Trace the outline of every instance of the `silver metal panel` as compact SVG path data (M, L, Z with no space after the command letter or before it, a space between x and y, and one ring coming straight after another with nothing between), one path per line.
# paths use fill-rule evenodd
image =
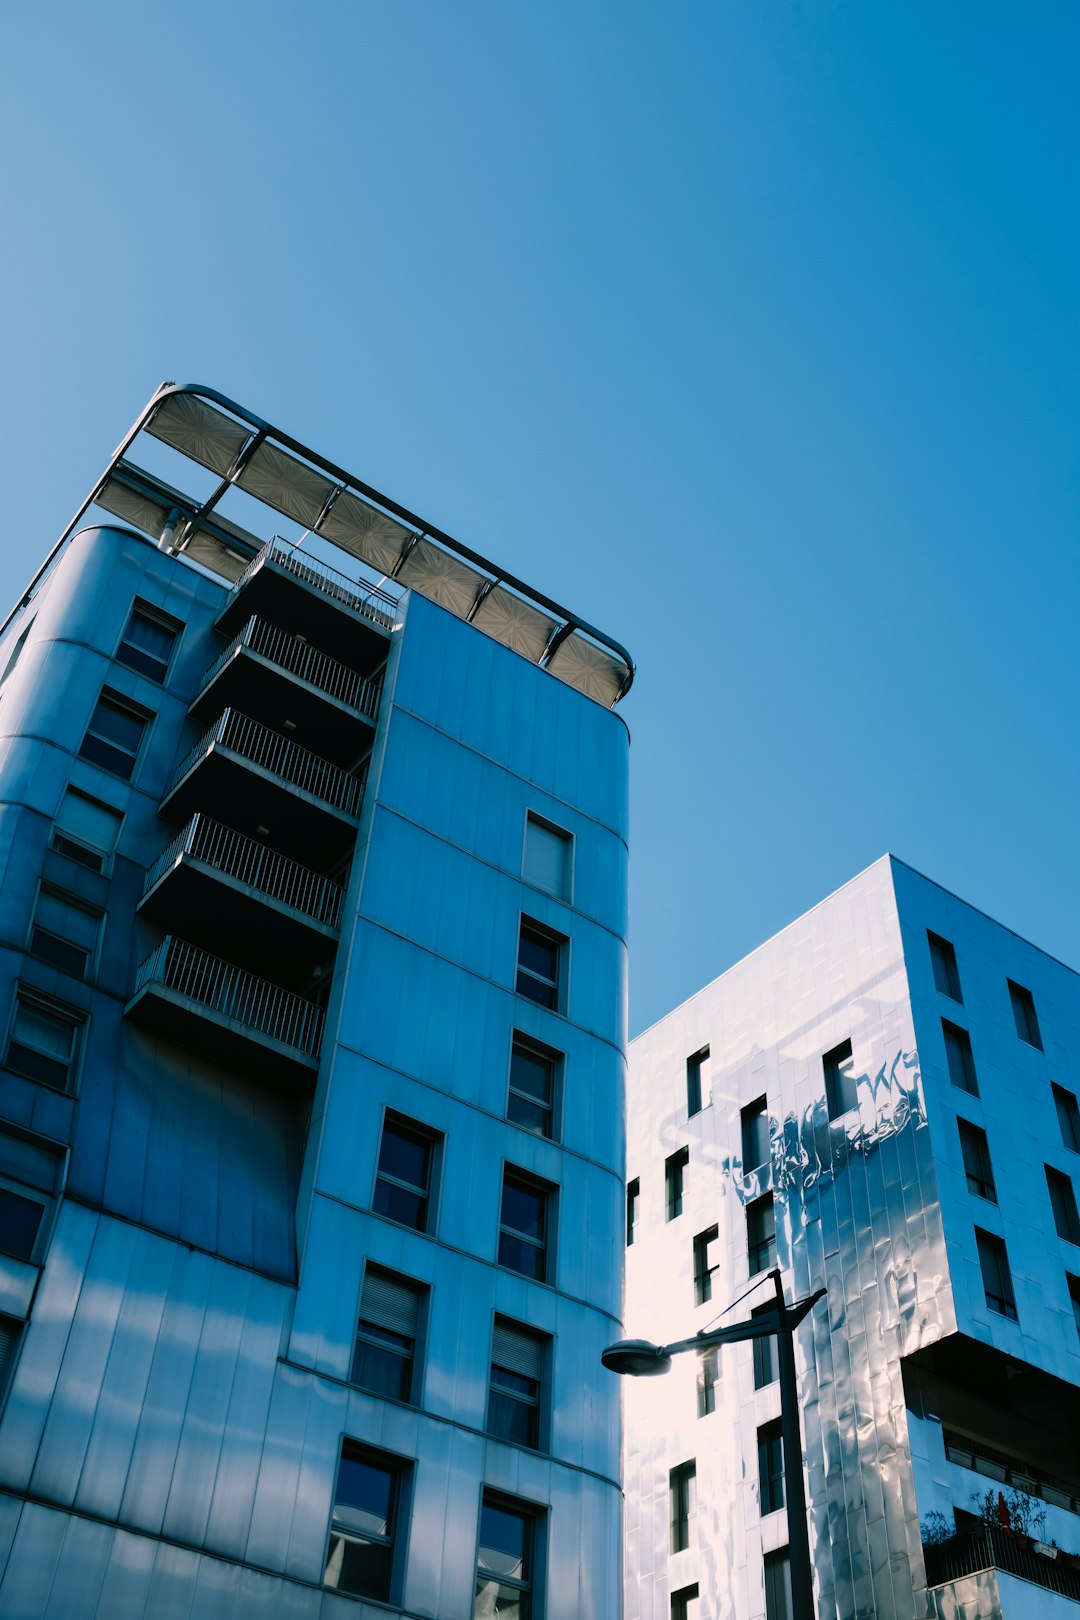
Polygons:
M165 398L158 406L148 426L150 433L224 478L230 471L239 453L251 435L251 429L195 395L180 392Z
M559 645L547 667L551 673L606 707L613 707L623 693L627 672L624 664L602 648L575 632Z
M237 480L240 487L300 523L307 529L313 528L326 502L337 486L325 474L318 472L274 445L264 442L254 452L244 466Z
M474 625L522 656L535 663L539 662L557 625L557 621L502 586L496 586L484 598L471 621Z
M427 597L462 618L466 617L475 605L479 592L486 579L484 575L462 563L426 539L420 539L409 551L396 576L402 583L418 589Z

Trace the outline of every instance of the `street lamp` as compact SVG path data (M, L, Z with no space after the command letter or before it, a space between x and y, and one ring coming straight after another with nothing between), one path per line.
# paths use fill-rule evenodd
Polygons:
M659 1346L639 1339L618 1341L603 1351L601 1361L610 1371L629 1376L652 1376L668 1372L673 1356L688 1350L705 1351L723 1344L775 1336L777 1343L786 1504L789 1534L788 1550L792 1601L792 1620L815 1620L812 1567L810 1557L802 1467L802 1448L794 1351L794 1331L827 1290L821 1288L789 1308L785 1302L781 1272L776 1268L770 1272L776 1291L776 1301L748 1321L721 1328L703 1331L690 1338Z

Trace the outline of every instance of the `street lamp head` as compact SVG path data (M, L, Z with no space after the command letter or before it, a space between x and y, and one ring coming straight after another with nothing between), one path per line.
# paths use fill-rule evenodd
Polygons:
M603 1365L615 1373L634 1376L653 1376L666 1373L671 1366L671 1357L663 1347L642 1339L631 1339L617 1342L603 1350L601 1358Z

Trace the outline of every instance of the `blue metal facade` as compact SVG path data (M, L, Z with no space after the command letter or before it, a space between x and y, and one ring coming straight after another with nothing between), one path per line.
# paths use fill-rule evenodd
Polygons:
M0 1342L7 1352L0 1436L0 1612L16 1617L403 1614L448 1620L503 1612L559 1620L620 1612L619 1394L598 1359L618 1327L623 1227L627 733L618 716L413 591L388 622L360 625L367 649L357 670L311 666L299 603L286 650L234 649L228 680L279 680L248 732L221 730L205 676L246 614L227 585L127 530L100 528L76 534L0 647L0 783L0 1004L8 1021L0 1086L0 1208L15 1224L0 1256ZM379 1282L416 1308L403 1333L375 1324L377 1377L361 1371L358 1327ZM364 735L360 698L313 752L329 686L362 679L379 685L378 716ZM173 630L164 677L153 656L121 655L133 607ZM556 965L546 1004L519 975L523 919ZM546 1100L514 1103L512 1063L524 1053L548 1080ZM566 865L560 893L529 864L529 829ZM412 1361L407 1390L387 1393L388 1343ZM496 1418L494 1363L523 1359Z

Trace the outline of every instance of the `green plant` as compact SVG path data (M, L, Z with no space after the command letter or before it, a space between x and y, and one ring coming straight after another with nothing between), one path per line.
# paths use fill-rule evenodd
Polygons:
M1014 1489L999 1491L989 1489L981 1494L973 1492L971 1497L977 1516L985 1523L996 1528L1006 1528L1015 1533L1043 1540L1046 1522L1046 1507L1024 1493Z

